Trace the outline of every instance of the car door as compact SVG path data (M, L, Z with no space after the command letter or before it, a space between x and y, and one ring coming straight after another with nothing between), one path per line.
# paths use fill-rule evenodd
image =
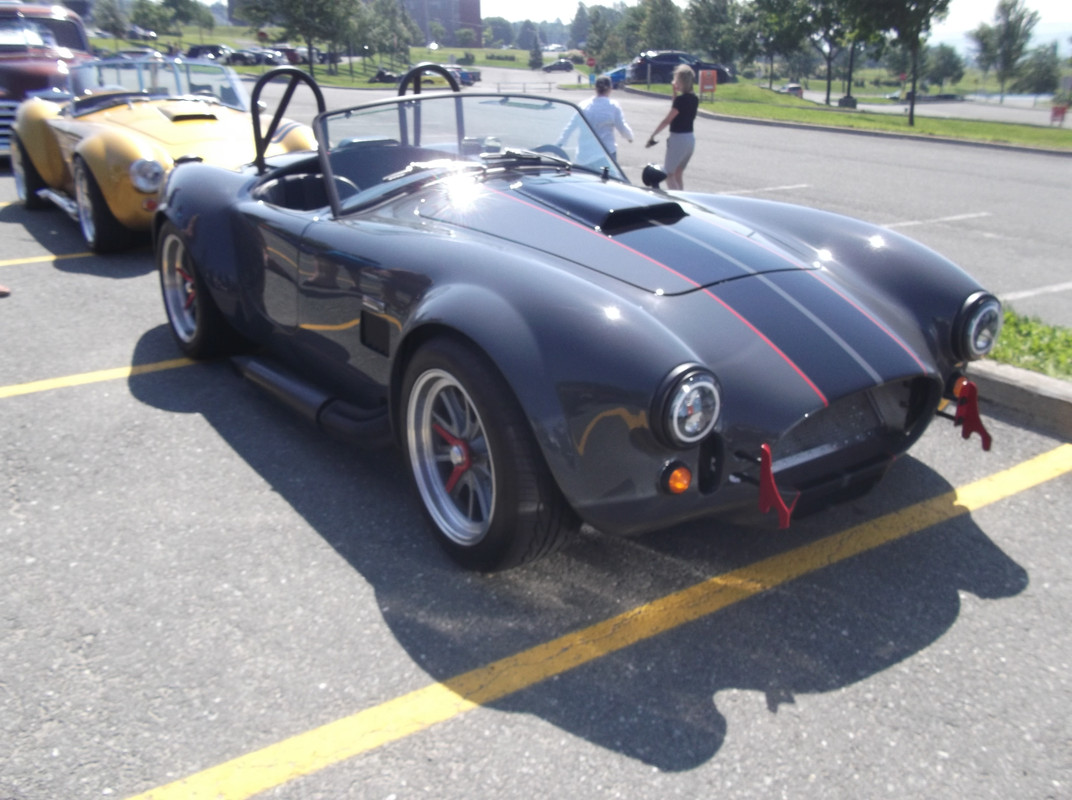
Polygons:
M402 237L408 233L407 226L381 216L358 216L337 220L321 218L306 229L301 250L298 339L307 364L320 373L322 379L347 394L363 397L383 391L390 381L391 358L413 305L426 289L429 279L408 268Z

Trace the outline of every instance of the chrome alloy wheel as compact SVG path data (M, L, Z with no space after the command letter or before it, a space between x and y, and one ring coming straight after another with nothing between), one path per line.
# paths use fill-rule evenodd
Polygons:
M185 244L180 236L174 232L168 232L159 247L159 263L162 292L167 313L174 333L183 342L190 344L197 332L198 310L196 283L187 256Z
M74 166L75 195L78 212L78 220L84 239L92 248L96 242L96 227L93 195L90 184L92 179L86 166L80 159L76 159Z
M430 369L419 376L411 392L406 414L406 426L410 460L421 499L436 525L449 540L461 546L472 546L480 542L487 534L495 508L496 491L495 472L484 426L478 411L464 387L449 373L441 369Z

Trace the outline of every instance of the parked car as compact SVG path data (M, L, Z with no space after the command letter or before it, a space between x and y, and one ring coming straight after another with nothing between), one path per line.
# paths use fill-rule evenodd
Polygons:
M797 83L788 83L780 87L776 92L789 94L799 98L803 98L803 87Z
M231 47L221 44L212 44L208 45L193 45L187 50L186 57L191 58L200 59L217 60L225 64L229 63L235 51Z
M30 98L19 106L14 127L11 157L17 195L29 210L56 205L78 221L87 245L96 252L114 251L132 244L134 231L148 231L162 182L177 160L194 158L229 169L254 160L249 94L233 70L210 61L117 58L79 63L70 68L65 94ZM307 150L314 142L309 128L288 122L270 144L271 151Z
M566 58L562 58L543 66L542 70L548 73L558 71L569 72L574 70L574 65L572 61Z
M77 14L60 5L38 5L18 3L0 3L0 157L11 153L11 130L19 103L31 93L66 88L68 66L93 57L84 23Z
M628 68L628 64L621 64L604 73L601 77L607 77L611 80L612 88L617 89L625 85Z
M430 67L424 64L402 77L399 97L328 111L313 79L293 67L267 73L253 88L253 101L280 74L314 88L320 110L313 124L321 150L268 157L238 171L192 162L172 171L154 222L155 252L168 323L181 352L198 359L230 353L242 373L329 432L371 447L398 444L435 537L460 564L483 571L514 566L557 548L584 521L607 533L633 534L750 506L788 526L794 515L864 494L920 436L947 402L955 407L963 438L976 432L990 447L965 366L990 351L1002 322L1000 302L954 264L895 231L823 211L740 196L662 192L658 169L645 170L646 188L631 185L605 150L598 163L577 164L552 143L582 112L567 100L510 93L405 93ZM578 118L582 150L599 149L598 135ZM271 125L259 135L260 149L275 135Z
M730 69L723 65L709 62L683 51L667 50L665 51L647 51L637 56L629 65L627 76L628 83L670 83L675 69L682 64L690 65L698 76L701 70L716 70L719 85L736 81Z

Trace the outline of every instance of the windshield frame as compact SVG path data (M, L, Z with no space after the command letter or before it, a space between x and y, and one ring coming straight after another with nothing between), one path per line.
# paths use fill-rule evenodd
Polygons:
M70 66L68 78L68 91L72 101L72 114L78 117L118 103L133 101L172 99L186 99L221 105L245 112L251 108L249 95L235 72L228 67L201 59L152 59L109 58L91 60Z
M596 173L605 180L629 182L576 103L544 96L519 93L471 93L437 92L396 97L319 113L313 121L320 161L334 218L370 205L361 195L371 191L369 199L391 195L378 185L405 175L409 185L407 166L449 158L461 165L484 165L483 175L530 170L568 172L573 170ZM415 152L413 159L385 172L374 185L357 181L361 193L348 199L344 210L337 192L337 178L353 179L344 166L350 151L376 145ZM442 176L442 169L427 170L429 181ZM570 154L562 146L573 148Z

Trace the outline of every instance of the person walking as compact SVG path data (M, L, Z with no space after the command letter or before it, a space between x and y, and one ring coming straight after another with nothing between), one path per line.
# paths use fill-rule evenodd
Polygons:
M654 146L657 141L654 136L669 125L669 130L664 168L667 173L666 185L668 189L677 190L683 189L683 174L695 149L695 141L693 125L698 110L699 100L693 91L695 73L689 65L682 64L675 69L672 82L673 98L671 110L659 124L646 144L647 148Z
M616 101L610 99L612 84L609 77L601 76L595 80L595 95L581 105L582 114L592 127L607 150L617 164L617 146L614 132L617 131L631 143L634 139L634 133L624 118L624 112ZM575 116L563 131L557 144L561 147L580 121ZM578 153L579 163L589 163L602 154Z

